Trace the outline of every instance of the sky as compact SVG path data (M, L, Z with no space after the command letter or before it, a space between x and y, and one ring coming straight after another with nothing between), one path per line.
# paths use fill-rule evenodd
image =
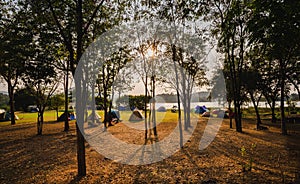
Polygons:
M209 53L207 58L208 62L207 66L209 70L207 75L208 75L209 79L212 76L211 71L212 73L212 69L213 69L217 66L216 63L218 59L218 56L214 48L210 53ZM144 85L140 79L140 82L134 84L135 88L130 92L130 94L135 95L144 94ZM0 84L0 92L7 92L7 86L5 82L3 81L1 81ZM157 94L161 94L164 93L164 88L158 85L156 87L156 92ZM199 91L206 91L206 88L204 88Z

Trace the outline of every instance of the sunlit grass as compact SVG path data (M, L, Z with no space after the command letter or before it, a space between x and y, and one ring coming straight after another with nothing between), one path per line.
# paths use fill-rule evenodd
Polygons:
M20 124L35 123L37 122L37 116L38 116L37 112L32 113L26 112L16 112L16 114L19 118L19 120L16 120L16 124ZM167 112L156 112L156 121L161 123L166 122L177 122L178 120L178 113L173 113L169 110L165 111ZM50 111L45 111L44 116L44 121L47 122L52 122L57 120L56 110L48 110ZM253 108L248 108L250 109L245 109L243 112L243 118L251 118L255 119L257 117ZM124 121L129 121L130 116L132 113L132 111L119 111L121 117L120 119ZM259 110L262 117L263 118L271 118L270 113L272 112L268 109L263 109L263 108ZM97 112L101 117L102 122L104 118L104 112L102 109L101 111L97 110ZM192 112L191 114L191 118L198 118L202 116L198 114L196 114ZM10 121L3 121L5 122L0 122L0 126L10 125ZM58 118L62 113L63 115L63 110L58 111ZM150 114L148 110L147 115L148 120ZM278 114L278 109L275 110L276 114ZM141 112L144 117L144 113L142 110ZM183 115L183 110L182 113L182 119L184 118ZM88 110L88 114L92 113Z
M16 120L16 124L22 124L33 123L37 122L38 113L36 112L32 113L28 112L16 112L16 114L19 118L19 120ZM178 113L172 113L172 112L168 110L167 112L156 112L156 121L159 122L173 122L178 120ZM56 110L51 110L49 111L45 111L44 116L44 121L47 122L52 122L57 120L56 114ZM120 119L124 121L129 121L130 116L132 113L132 111L120 111ZM101 117L102 121L104 118L104 111L100 110L102 111L97 110L97 112ZM10 121L3 121L5 122L0 122L0 126L10 125ZM63 115L63 110L58 112L58 118L62 113ZM150 114L148 110L147 115L148 119ZM88 114L92 113L88 110ZM143 115L144 117L144 112L141 112Z
M19 118L20 119L16 120L16 124L22 124L33 123L37 122L38 114L37 112L29 113L31 112L16 112L16 114ZM56 111L55 110L51 110L49 111L45 111L44 116L44 121L47 122L56 121L57 119L56 115ZM5 122L0 122L0 126L10 125L11 122L9 121L3 121ZM64 112L58 112L58 116L59 116Z

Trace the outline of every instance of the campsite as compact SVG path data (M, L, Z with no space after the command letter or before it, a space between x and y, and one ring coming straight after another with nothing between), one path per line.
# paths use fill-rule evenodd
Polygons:
M41 183L144 183L184 183L188 182L195 183L202 181L209 183L271 183L292 182L297 175L300 167L300 146L299 142L300 134L300 124L290 124L289 132L290 136L282 137L278 125L264 121L264 126L268 126L268 130L260 131L255 130L255 121L251 119L245 119L244 130L243 134L236 133L233 129L229 129L229 119L224 119L216 138L207 149L200 151L198 146L205 127L209 118L202 117L198 114L193 120L198 121L196 129L190 141L185 144L183 149L177 152L172 156L162 161L148 165L133 166L121 164L106 158L94 150L95 149L86 142L87 174L83 179L76 178L76 142L75 121L70 122L71 130L67 132L62 132L63 122L55 122L55 111L50 111L46 113L47 120L43 136L37 136L34 119L12 126L0 124L1 152L2 157L1 161L0 178L1 183ZM143 131L131 128L121 122L107 129L118 139L137 145L143 145ZM169 110L163 120L158 126L159 139L164 139L176 125L176 115ZM129 124L130 111L121 112L121 119L127 119ZM250 163L248 159L252 159L252 170L243 171L243 167ZM32 113L18 115L28 119ZM247 150L244 156L242 149ZM100 117L104 111L99 111ZM147 144L151 144L150 140Z
M225 0L169 0L165 1L149 0L99 0L0 0L0 183L150 183L181 183L220 184L225 183L248 184L265 183L300 184L300 0Z

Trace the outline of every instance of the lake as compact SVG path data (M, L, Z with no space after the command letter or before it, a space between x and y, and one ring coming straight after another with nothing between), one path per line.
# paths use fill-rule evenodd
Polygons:
M223 105L218 103L219 102L192 102L191 104L191 108L195 108L197 105L202 106L204 105L209 108L224 108L224 106ZM166 108L166 109L170 109L174 106L177 106L177 103L156 103L155 106L156 110L157 109L162 106ZM259 105L259 107L265 107L269 108L269 105L264 102L260 102ZM243 105L242 107L244 108L253 107L253 105L252 103L248 103L248 105ZM277 101L276 103L276 107L279 107L280 105L280 101ZM296 103L296 107L300 107L300 101L299 101L297 102ZM285 107L288 107L287 103L285 101ZM225 106L226 109L227 105L227 103ZM182 107L182 104L181 105Z

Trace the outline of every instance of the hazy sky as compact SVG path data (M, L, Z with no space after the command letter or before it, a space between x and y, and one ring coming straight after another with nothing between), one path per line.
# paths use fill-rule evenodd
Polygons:
M210 77L212 76L211 73L213 69L215 69L218 64L216 63L218 59L218 55L214 49L208 54L207 61L208 59L207 68L209 69L208 73L208 77ZM135 86L134 90L129 93L136 95L140 94L144 94L144 85L141 80L140 82L135 84ZM0 84L0 91L4 91L7 92L7 86L5 82L3 81L1 81ZM156 89L157 94L164 93L163 88L158 85L157 84ZM201 91L205 91L207 89L201 89Z

